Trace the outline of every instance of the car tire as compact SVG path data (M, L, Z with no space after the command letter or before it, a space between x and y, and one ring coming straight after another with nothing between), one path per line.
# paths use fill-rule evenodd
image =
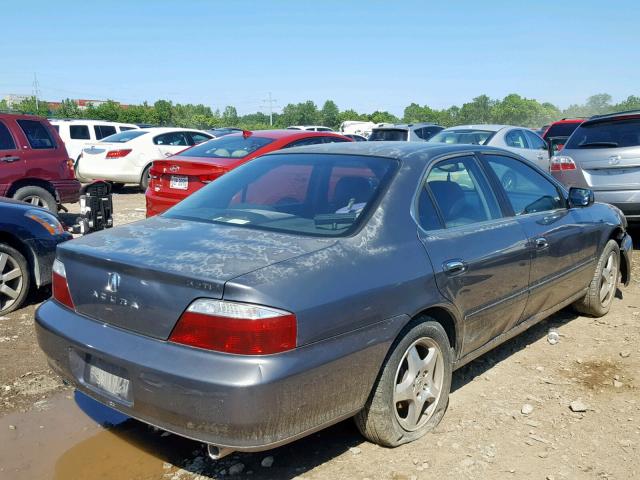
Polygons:
M424 316L409 324L400 335L392 347L379 375L364 409L355 416L356 425L364 437L376 444L387 447L395 447L418 439L438 425L447 408L452 376L452 351L445 329L430 317Z
M149 184L150 178L150 172L151 164L144 169L144 170L141 177L140 186L140 187L144 193L147 189Z
M585 297L573 304L574 308L580 313L595 317L601 317L605 315L609 312L613 299L615 296L620 275L620 252L618 244L615 240L609 240L605 246L596 266L593 278L590 283Z
M19 200L37 206L45 208L53 212L57 212L57 203L54 197L50 192L43 188L38 186L26 186L18 189L13 196L14 200Z
M30 286L30 273L27 261L21 253L8 245L0 243L0 315L8 313L21 307L25 300L28 294Z

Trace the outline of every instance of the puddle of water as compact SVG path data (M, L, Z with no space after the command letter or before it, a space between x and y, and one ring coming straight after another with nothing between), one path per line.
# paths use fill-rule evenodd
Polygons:
M120 479L124 478L147 479L160 479L167 470L163 469L164 462L178 464L195 449L200 448L200 444L172 435L163 437L160 432L110 409L79 393L74 394L64 393L44 402L38 402L30 412L10 414L0 419L0 477L15 480L48 479L61 480Z

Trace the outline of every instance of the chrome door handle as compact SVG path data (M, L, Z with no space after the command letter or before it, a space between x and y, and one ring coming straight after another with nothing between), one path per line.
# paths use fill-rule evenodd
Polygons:
M547 248L549 244L545 237L540 237L535 240L535 244L536 248L541 249Z
M467 264L460 260L451 260L444 263L443 268L444 272L450 275L455 275L463 273L467 270Z
M4 156L6 157L1 157L0 160L1 161L9 163L17 161L21 160L20 159L20 157L16 156Z

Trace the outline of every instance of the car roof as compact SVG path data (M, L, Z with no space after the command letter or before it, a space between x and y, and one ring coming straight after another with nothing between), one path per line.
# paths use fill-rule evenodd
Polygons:
M439 126L438 124L431 122L415 122L417 123L401 124L380 124L372 128L375 130L392 129L406 129L422 127L427 126Z
M251 136L262 138L278 139L287 138L302 138L318 136L336 136L343 137L339 133L326 131L322 132L309 131L305 130L296 130L278 129L276 130L259 130L251 131ZM226 137L238 136L243 134L242 133L232 133Z
M584 122L586 118L584 117L578 117L574 118L564 118L560 120L554 122L549 125L549 127L552 126L562 124L580 123Z
M6 113L0 112L0 118L4 118L6 119L10 118L15 119L19 119L40 120L49 120L44 117L36 115L26 114Z
M347 155L359 155L381 157L426 163L431 159L443 155L461 152L474 152L478 151L499 152L509 155L508 151L492 147L467 144L446 144L422 142L402 142L391 141L387 142L341 142L289 148L269 153L265 155L282 154L305 153Z
M528 129L527 127L523 127L511 125L495 124L469 124L467 125L460 125L446 128L444 131L459 130L463 129L476 130L480 130L491 131L496 132L505 128L515 128Z
M141 128L137 131L146 132L150 132L156 134L167 133L179 131L188 131L202 133L210 134L204 131L190 128L166 127L151 127L147 128Z
M622 119L636 119L640 118L640 110L631 110L627 111L615 112L614 113L599 115L595 115L584 121L585 125L611 120Z
M82 124L93 125L97 124L102 125L117 125L135 127L137 130L138 126L131 123L115 122L103 120L88 119L84 119L62 118L64 119L56 118L49 119L50 123L55 124L61 123L78 124Z

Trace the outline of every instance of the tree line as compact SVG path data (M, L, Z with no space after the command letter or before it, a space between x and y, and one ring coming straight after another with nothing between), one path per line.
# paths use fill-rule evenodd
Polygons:
M408 105L400 118L387 111L375 111L371 113L360 113L352 109L340 110L334 101L326 100L320 109L312 100L285 106L280 113L273 113L273 127L270 126L269 116L261 112L239 115L234 106L227 106L222 112L201 104L180 104L165 100L159 100L152 104L145 102L139 105L123 105L111 100L95 106L90 105L83 111L69 98L56 105L36 101L35 97L28 98L8 108L6 101L0 101L0 110L40 115L51 118L83 118L162 126L171 126L204 129L226 126L231 126L254 130L258 129L283 128L292 125L324 125L336 129L342 121L351 120L397 123L433 122L446 127L465 124L495 123L516 125L537 128L564 117L583 117L617 111L640 109L640 97L631 96L619 103L613 103L611 95L603 93L590 96L584 104L574 104L563 110L548 102L541 103L534 99L525 98L517 94L510 94L501 99L493 99L486 95L481 95L460 106L454 106L444 109L437 109L415 103Z

